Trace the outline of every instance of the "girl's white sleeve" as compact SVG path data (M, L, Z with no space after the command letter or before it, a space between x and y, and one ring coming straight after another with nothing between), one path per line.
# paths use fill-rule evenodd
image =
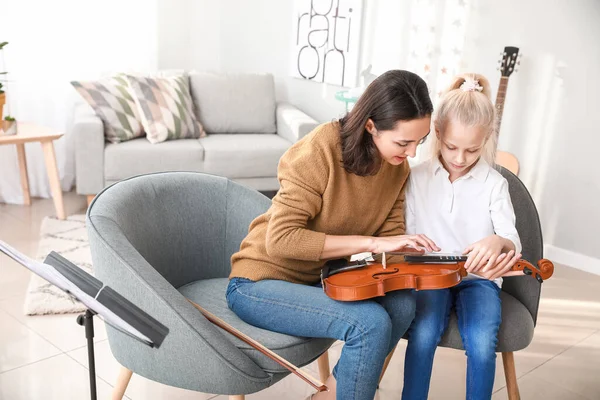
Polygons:
M522 250L522 247L515 223L516 223L516 219L506 179L503 179L495 185L492 191L490 202L490 214L494 230L497 235L512 241L515 247L515 252L519 254Z
M408 179L406 191L405 212L406 234L416 234L416 224L415 205L414 184L412 180L412 172Z

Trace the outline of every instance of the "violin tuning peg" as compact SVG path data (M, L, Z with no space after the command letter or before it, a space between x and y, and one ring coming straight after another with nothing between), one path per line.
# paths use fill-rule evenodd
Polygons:
M536 274L536 279L540 284L543 283L543 280L541 276L537 275Z
M532 275L532 270L527 267L526 267L523 269L523 273L526 275Z

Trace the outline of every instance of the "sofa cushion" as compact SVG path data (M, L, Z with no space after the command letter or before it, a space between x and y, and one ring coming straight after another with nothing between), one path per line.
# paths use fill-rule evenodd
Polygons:
M196 119L189 86L189 79L187 75L182 75L175 77L145 77L127 76L141 118L141 122L150 143L157 143L175 139L192 138L198 138L205 135L202 125Z
M190 79L191 90L197 118L201 121L207 133L276 133L276 102L273 76L269 74L220 74L204 73L191 73Z
M278 163L280 158L292 143L276 134L238 134L234 135L222 134L212 134L199 140L205 150L204 161L204 172L227 177L232 179L241 178L270 177L276 175Z
M225 278L217 278L196 281L179 288L180 293L238 330L252 338L297 366L303 366L309 364L316 358L315 354L320 354L329 348L336 340L323 338L312 339L292 336L262 329L246 323L228 308L225 295L229 280ZM223 334L231 340L234 344L257 364L268 372L277 373L287 372L284 368L249 345L225 331L221 330Z
M183 139L153 144L144 138L140 138L117 144L107 144L105 150L105 172L105 181L110 182L141 174L162 171L195 171L202 172L204 150L198 139Z
M133 97L129 89L128 83L124 76L116 76L96 81L85 82L75 81L71 83L84 100L92 107L94 111L102 121L104 126L104 134L107 140L112 143L117 143L130 140L145 135L140 121L140 117Z

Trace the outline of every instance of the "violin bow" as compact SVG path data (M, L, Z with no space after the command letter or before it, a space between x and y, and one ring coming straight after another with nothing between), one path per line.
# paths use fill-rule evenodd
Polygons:
M212 323L228 332L237 338L243 341L291 372L292 373L299 377L319 392L325 391L329 391L326 385L318 380L267 348L253 339L225 322L196 303L189 299L187 299L195 308L199 310L201 314L205 317Z

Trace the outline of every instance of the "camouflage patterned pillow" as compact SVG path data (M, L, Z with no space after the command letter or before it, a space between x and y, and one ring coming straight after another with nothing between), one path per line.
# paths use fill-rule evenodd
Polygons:
M105 131L106 140L112 143L117 143L144 136L144 132L139 114L127 80L123 75L117 76L93 82L85 82L73 81L71 83L79 93L93 109L103 122Z
M174 77L140 77L128 75L127 78L140 114L142 126L150 143L157 143L169 140L187 138L197 138L206 136L203 127L196 119L193 109L193 104L189 86L189 77L185 75Z

